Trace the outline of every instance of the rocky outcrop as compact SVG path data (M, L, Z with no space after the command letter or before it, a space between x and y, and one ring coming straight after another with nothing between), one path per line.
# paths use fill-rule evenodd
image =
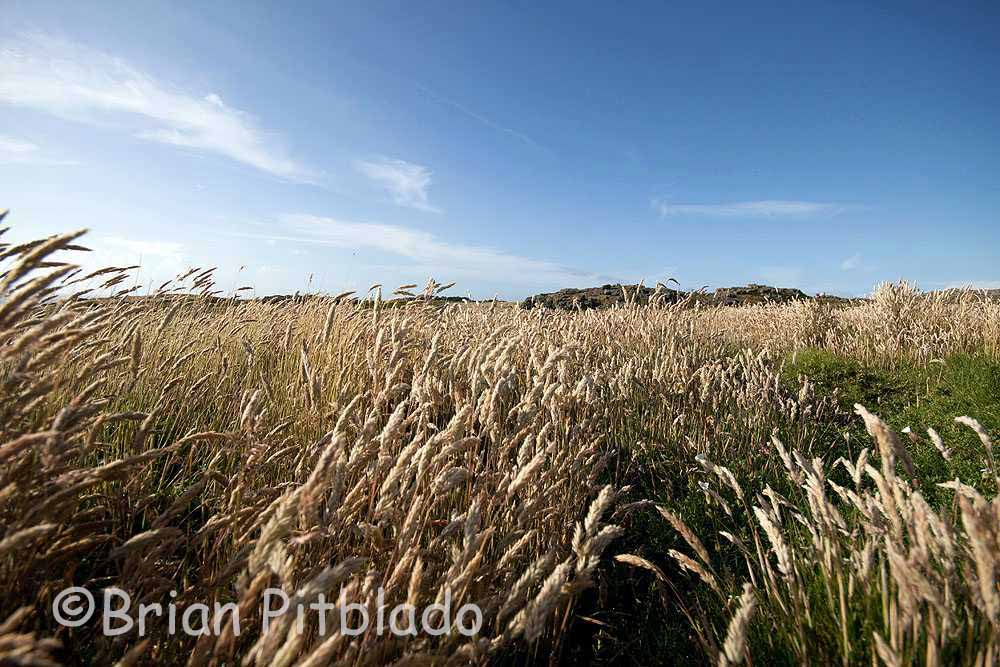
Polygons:
M700 304L708 306L735 306L770 303L785 303L801 300L815 300L834 305L846 305L858 300L823 294L811 296L795 288L781 288L757 284L743 286L719 288L713 292L698 292L692 293L661 287L657 289L643 286L614 284L598 287L578 289L570 288L551 293L545 293L532 296L521 302L521 307L528 309L539 307L564 310L606 308L627 303L647 304L656 296L657 301L664 303L675 303L685 300L692 304Z
M793 288L781 288L751 283L747 286L719 288L712 295L713 304L726 306L737 305L746 305L764 303L785 303L797 300L807 300L812 298L800 290Z
M628 302L646 305L657 292L654 288L636 285L607 284L600 287L584 288L567 288L557 292L540 294L527 298L521 302L521 307L527 309L538 307L567 310L605 308ZM684 292L662 287L659 290L659 298L668 303L675 303L688 295Z

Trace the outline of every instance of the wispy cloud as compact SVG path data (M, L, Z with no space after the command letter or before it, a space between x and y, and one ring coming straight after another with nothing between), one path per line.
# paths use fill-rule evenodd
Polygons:
M93 252L73 253L70 261L78 265L86 272L113 266L119 267L136 265L140 267L132 270L127 285L140 284L158 284L171 280L190 266L190 258L186 256L185 248L182 244L172 241L149 239L139 239L120 236L102 236L84 244L93 249Z
M464 279L488 280L521 285L568 286L593 283L603 277L562 266L556 263L524 257L489 248L447 242L428 232L400 226L346 221L332 218L306 215L288 215L281 218L280 233L265 233L256 237L272 240L324 245L341 248L362 249L392 254L410 260L413 268L445 280Z
M42 154L38 145L29 141L8 136L0 135L0 164L17 164L62 165L72 165L79 164L75 161L51 159Z
M425 86L419 84L415 84L417 88L433 100L437 102L451 107L471 118L476 120L490 128L513 137L526 144L536 148L544 149L544 147L527 135L512 128L501 125L457 102L439 95Z
M843 260L840 265L841 270L846 271L851 271L860 267L862 262L862 258L859 252Z
M835 215L843 210L843 205L820 202L780 200L761 200L711 204L673 203L662 200L653 200L654 207L662 217L685 216L737 218L778 218L806 217L824 215Z
M432 173L427 167L397 159L381 159L374 161L358 161L355 166L363 174L387 190L397 205L430 212L440 212L439 208L429 205L428 190L432 182Z
M9 155L25 155L30 154L38 150L38 146L30 142L3 135L0 135L0 154Z
M170 241L154 241L138 240L121 237L103 237L102 244L107 247L111 247L124 256L128 256L131 260L137 263L141 260L147 258L154 258L160 260L180 261L182 257L182 244Z
M306 167L289 158L266 138L251 116L226 104L218 94L198 95L172 88L116 57L88 47L42 35L28 35L0 47L0 103L29 108L81 122L126 129L142 139L216 153L271 174L294 181L309 182L314 178Z

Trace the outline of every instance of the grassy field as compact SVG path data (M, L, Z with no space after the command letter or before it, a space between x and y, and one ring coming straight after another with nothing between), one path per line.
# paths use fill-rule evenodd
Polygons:
M924 295L905 284L880 285L869 302L840 308L818 303L707 308L657 302L598 311L522 310L508 304L442 304L426 297L391 304L375 289L360 298L313 296L268 303L213 296L212 270L198 271L137 297L121 268L91 276L73 268L75 234L5 249L0 311L3 422L0 453L0 664L378 665L383 664L700 664L993 664L1000 648L1000 505L989 433L1000 433L1000 305L972 294ZM476 604L483 616L478 633L405 636L323 630L316 615L279 617L263 632L260 605L266 587L307 605L323 595L356 617L384 605ZM169 633L165 622L150 623L146 633L103 636L97 621L64 628L53 618L53 600L68 586L123 589L135 603L236 604L240 633L229 615L209 619L216 630L196 637Z

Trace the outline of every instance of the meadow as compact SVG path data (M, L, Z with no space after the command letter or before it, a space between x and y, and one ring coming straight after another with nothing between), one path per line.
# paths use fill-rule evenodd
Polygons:
M374 287L366 295L311 295L267 302L215 293L212 269L195 270L163 286L135 286L127 266L86 273L72 265L87 240L79 232L0 249L4 272L0 280L0 578L0 665L109 664L265 665L582 664L995 664L1000 646L1000 502L991 435L1000 433L1000 304L971 291L927 295L904 283L879 285L867 301L840 307L815 302L721 308L661 300L588 311L523 310L510 303L444 303L445 285ZM242 622L238 633L231 616L209 619L218 630L191 637L151 622L145 634L103 635L97 622L65 628L52 615L53 600L68 586L122 589L136 603L235 604ZM380 603L425 608L449 598L453 607L474 603L483 615L479 632L405 635L340 632L339 609L375 614ZM280 616L262 630L260 599L265 588L281 589L296 603L333 600L327 632L315 617Z

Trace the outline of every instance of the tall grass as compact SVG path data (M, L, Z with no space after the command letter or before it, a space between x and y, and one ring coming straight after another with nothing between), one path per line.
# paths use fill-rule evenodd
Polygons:
M4 664L93 664L288 665L569 661L595 656L639 627L613 615L613 588L632 564L690 598L663 596L669 615L688 614L700 634L699 658L737 663L755 650L763 621L784 629L771 644L803 660L868 655L910 660L917 642L965 656L989 650L994 636L976 601L996 583L977 567L997 546L973 547L968 527L982 537L991 503L963 484L953 514L916 513L920 495L883 464L878 488L839 485L823 476L823 460L839 456L827 437L837 402L816 396L807 377L791 388L781 381L785 354L806 346L830 349L878 365L905 358L921 363L969 350L997 355L1000 308L971 296L928 298L899 286L882 287L872 302L835 311L812 304L709 309L660 302L589 312L523 311L503 303L438 305L436 282L407 302L382 302L380 289L359 298L314 296L267 302L217 297L210 270L195 270L139 298L128 286L126 267L85 274L71 264L79 232L0 249L5 272L0 280L0 425L0 661ZM300 624L290 615L261 632L260 596L272 586L305 603L324 597L374 613L380 588L386 605L473 602L485 613L478 637L321 634L314 616ZM94 625L63 629L51 617L53 596L69 585L122 588L137 602L235 602L243 625L196 638L167 634L160 623L146 636L103 637ZM674 560L709 583L715 606L655 556L624 553L653 500L695 507L696 522L664 509L695 555L674 548ZM696 536L720 510L735 524L727 530L747 567L717 563ZM900 587L891 555L934 585L949 584L940 608ZM784 477L787 486L755 498L740 485ZM782 457L774 436L801 456ZM872 632L876 612L890 615ZM898 521L886 514L891 497ZM778 539L789 551L776 557Z
M718 664L729 664L745 653L748 618L767 633L757 639L761 652L792 656L800 664L859 664L880 661L886 665L994 664L1000 645L1000 592L998 578L1000 502L957 480L940 484L954 492L953 505L935 511L924 498L903 442L883 421L859 405L857 410L878 447L862 449L856 460L837 459L849 478L841 486L821 460L787 450L777 437L772 442L777 457L783 462L787 492L783 495L767 484L756 496L743 489L728 469L702 458L707 487L722 500L716 507L721 547L736 557L729 560L713 558L697 535L668 510L660 510L687 544L692 556L676 550L669 554L684 568L697 574L722 605L734 609L729 628L695 625L708 655L718 655ZM996 478L991 439L975 419L960 416L957 420L977 432L987 456L989 475ZM665 575L648 561L632 555L620 555L618 560ZM933 429L927 434L945 458L950 452Z

